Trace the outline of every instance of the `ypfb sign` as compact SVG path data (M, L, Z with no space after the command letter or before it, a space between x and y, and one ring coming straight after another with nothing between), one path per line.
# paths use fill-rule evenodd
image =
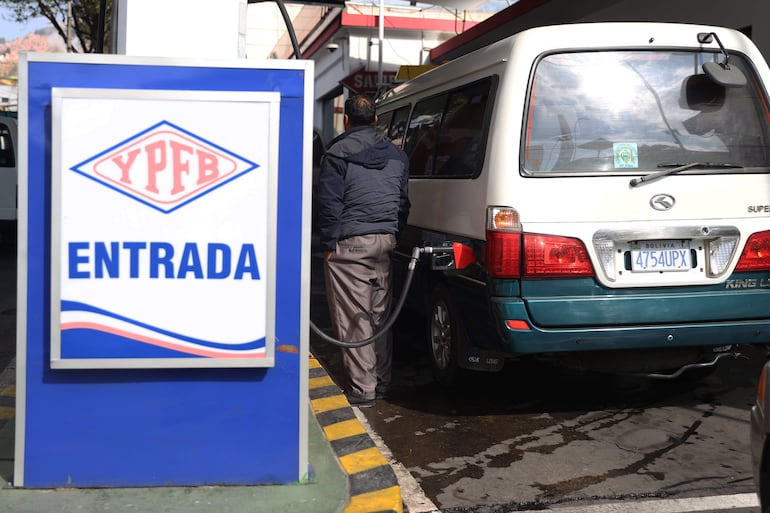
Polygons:
M169 212L232 179L257 167L257 165L164 120L112 148L72 168L85 176L92 178L149 206L165 212Z
M18 349L14 488L254 485L303 482L308 476L308 368L310 280L310 217L313 61L295 60L263 62L130 57L121 55L32 53L20 56L19 106L20 118Z
M53 134L51 286L51 361L54 368L91 367L156 367L273 366L274 360L275 256L277 139L280 98L279 93L53 88Z

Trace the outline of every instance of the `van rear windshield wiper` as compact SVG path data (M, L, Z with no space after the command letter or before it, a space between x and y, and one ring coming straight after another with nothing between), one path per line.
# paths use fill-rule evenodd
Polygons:
M738 164L730 163L700 162L693 162L689 163L661 163L656 167L665 168L660 171L636 178L631 179L629 183L630 187L634 187L654 181L663 177L678 173L685 170L698 167L715 169L722 168L742 168L743 166Z

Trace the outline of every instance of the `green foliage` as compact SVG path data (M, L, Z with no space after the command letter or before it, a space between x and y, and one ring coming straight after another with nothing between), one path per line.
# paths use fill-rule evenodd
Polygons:
M6 7L11 13L11 20L20 23L36 17L43 17L47 19L62 38L67 41L71 51L75 52L92 53L97 51L102 47L103 51L108 52L110 37L110 27L112 0L52 0L0 0L0 6ZM100 26L100 13L103 3L105 8L102 45L99 44ZM70 26L68 31L68 9L71 3L71 17Z

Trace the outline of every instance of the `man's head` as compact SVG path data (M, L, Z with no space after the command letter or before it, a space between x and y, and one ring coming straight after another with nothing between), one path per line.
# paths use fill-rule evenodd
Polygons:
M346 129L361 126L372 126L376 123L375 106L373 100L368 96L359 94L348 98L345 103L345 115L344 120Z

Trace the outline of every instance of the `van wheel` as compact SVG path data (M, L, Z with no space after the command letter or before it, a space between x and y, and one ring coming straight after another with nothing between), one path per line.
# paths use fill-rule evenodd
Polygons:
M428 320L428 336L430 344L430 358L435 379L444 386L452 386L456 381L458 376L457 355L457 350L462 332L456 311L452 303L446 285L438 284L432 292L430 304L430 316Z

